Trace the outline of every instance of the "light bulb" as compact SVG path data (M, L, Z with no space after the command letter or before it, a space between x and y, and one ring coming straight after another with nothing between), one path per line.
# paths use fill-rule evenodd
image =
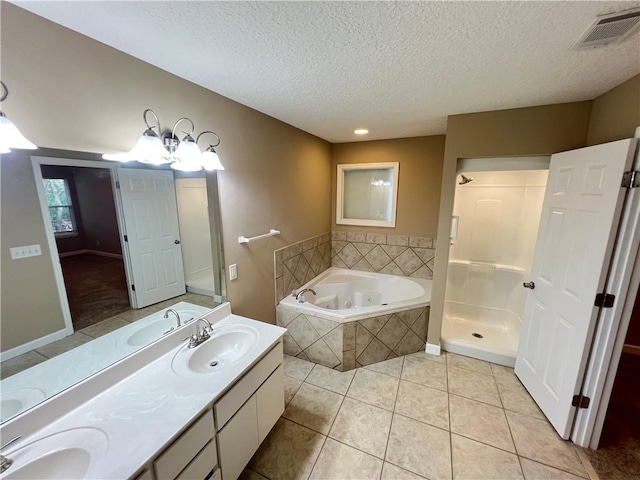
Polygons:
M14 124L8 119L4 115L0 115L0 145L5 149L17 148L18 149L37 149L37 146L30 142L22 135Z
M222 165L216 151L211 147L201 154L201 163L205 170L209 171L218 170L224 170L224 166Z
M182 161L187 162L194 162L199 163L200 158L201 154L200 149L194 141L185 139L178 146L176 150L173 155L173 157Z
M154 164L155 165L169 163L169 153L159 138L153 135L142 135L138 140L136 144L128 153L129 158L132 160L136 160L142 163Z

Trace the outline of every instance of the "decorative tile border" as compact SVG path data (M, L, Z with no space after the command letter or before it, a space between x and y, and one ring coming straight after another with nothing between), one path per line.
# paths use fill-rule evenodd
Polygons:
M332 236L328 233L324 233L274 251L275 301L276 305L294 290L299 288L330 267L331 263L331 247L330 240Z
M356 321L341 323L318 317L308 313L303 314L278 305L277 310L277 325L287 328L287 332L284 337L284 353L334 369L344 371L424 350L427 334L429 307L422 307Z
M424 237L400 235L368 234L364 233L335 231L331 234L331 265L337 267L428 279L433 279L433 269L435 258L435 239Z

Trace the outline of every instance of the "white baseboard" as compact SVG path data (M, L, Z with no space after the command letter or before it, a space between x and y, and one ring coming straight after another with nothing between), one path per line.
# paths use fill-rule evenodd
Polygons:
M211 289L203 288L204 287L191 286L187 285L186 288L187 292L193 293L206 296L213 297L215 296L215 292Z
M12 358L48 344L52 342L66 337L72 334L74 330L65 328L55 332L36 339L21 345L0 353L0 361L3 362Z
M60 252L59 255L61 258L79 255L86 254L87 252L87 250L86 249L82 249L80 250L71 251L65 252Z
M623 352L636 355L640 355L640 346L633 345L629 344L624 344L623 348Z
M120 254L118 254L107 252L100 251L96 250L88 249L87 248L86 253L105 257L117 259L123 259L123 256Z
M59 257L64 258L62 257L67 257L85 254L89 254L118 259L123 259L123 255L112 253L89 249L83 249L79 250L72 251L59 253Z
M426 350L425 348L426 353L433 355L439 356L441 353L441 348L439 344L438 345L427 343L426 344Z

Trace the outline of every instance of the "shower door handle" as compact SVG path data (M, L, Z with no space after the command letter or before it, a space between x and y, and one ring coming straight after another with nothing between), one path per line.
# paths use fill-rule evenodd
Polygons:
M523 287L531 289L535 289L535 283L532 281L528 282L524 282L523 284Z

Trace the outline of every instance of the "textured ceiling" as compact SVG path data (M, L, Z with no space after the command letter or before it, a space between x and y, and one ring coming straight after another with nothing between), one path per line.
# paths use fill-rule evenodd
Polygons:
M280 2L96 1L15 1L24 8L209 89L332 142L403 137L446 133L446 115L592 99L640 72L640 40L637 32L621 45L579 52L569 50L597 15L640 6L639 2L554 2ZM366 126L371 134L357 139L352 129Z

